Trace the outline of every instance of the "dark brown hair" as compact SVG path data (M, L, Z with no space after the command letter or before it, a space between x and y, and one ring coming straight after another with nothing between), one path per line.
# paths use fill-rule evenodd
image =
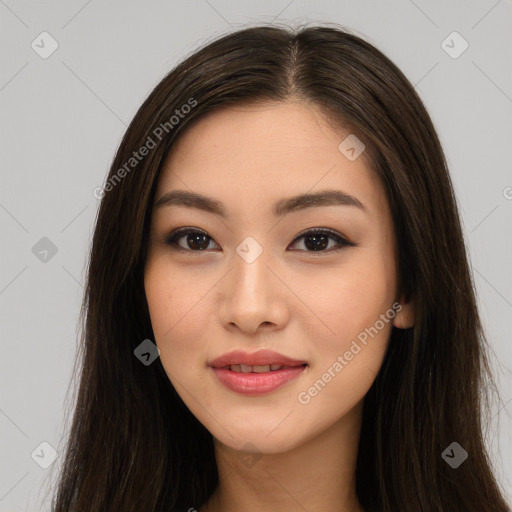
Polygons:
M75 368L79 382L76 406L53 504L54 512L167 512L174 507L198 507L207 501L219 482L211 435L188 410L172 386L159 360L146 367L133 353L144 339L154 340L144 289L144 268L153 200L161 166L180 134L207 113L229 105L261 100L284 101L292 97L321 109L334 126L350 130L366 144L365 156L381 179L390 204L397 241L399 289L415 303L415 326L410 329L393 329L384 362L364 401L363 422L356 471L358 500L367 511L392 512L504 512L508 509L496 480L483 442L481 414L492 380L455 198L443 152L432 122L419 96L401 71L374 46L343 28L330 25L291 29L272 26L248 28L221 37L195 52L164 77L141 106L123 137L112 164L96 220L81 314L82 337ZM440 455L454 440L468 452L468 458L455 470ZM151 139L156 144L135 163L129 159Z

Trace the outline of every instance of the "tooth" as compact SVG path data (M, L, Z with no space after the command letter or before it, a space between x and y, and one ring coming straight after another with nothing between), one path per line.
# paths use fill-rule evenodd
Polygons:
M274 371L280 369L282 366L278 364L271 364L270 366L270 370Z
M239 364L232 364L234 365L230 365L229 369L235 372L241 372L241 369Z
M241 368L241 372L246 373L252 372L252 366L248 365L241 364L240 366Z
M270 371L270 365L258 365L251 368L253 369L252 371L256 373L261 373Z

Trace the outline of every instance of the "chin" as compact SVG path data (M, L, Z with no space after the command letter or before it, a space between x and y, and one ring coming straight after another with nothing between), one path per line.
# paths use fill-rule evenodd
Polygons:
M231 436L225 431L217 426L215 429L208 429L216 440L226 446L236 451L240 451L257 454L277 454L289 451L301 444L301 439L296 436L297 432L294 428L295 437L292 434L292 430L288 429L279 432L275 431L269 434L272 431L265 426L258 427L254 425L252 427L242 428L238 424L235 430L232 428L228 430Z

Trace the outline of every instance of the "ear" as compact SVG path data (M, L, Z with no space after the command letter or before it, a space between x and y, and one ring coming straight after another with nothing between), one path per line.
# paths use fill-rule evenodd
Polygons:
M394 309L396 313L393 322L394 326L401 329L405 329L413 327L414 323L414 305L412 301L407 301L402 296L398 302L397 300L398 306Z

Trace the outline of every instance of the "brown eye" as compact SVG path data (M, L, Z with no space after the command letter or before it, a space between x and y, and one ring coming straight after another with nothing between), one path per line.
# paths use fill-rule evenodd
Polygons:
M304 239L304 245L305 249L298 249L299 251L313 253L329 253L350 246L356 245L349 241L343 236L337 232L326 228L320 229L317 228L302 232L296 237L290 246L296 245L299 240ZM205 232L194 228L184 227L174 231L165 238L165 243L171 246L173 250L181 251L191 253L199 253L211 250L210 243L215 241ZM334 245L328 245L334 240Z
M188 228L180 228L172 233L165 239L165 243L170 245L177 250L180 250L192 252L198 252L207 250L210 242L214 240L204 232L200 230ZM182 239L184 239L184 246L178 242Z
M298 235L292 243L292 245L296 244L298 240L304 239L304 245L306 248L306 252L329 252L341 249L347 246L353 246L354 244L338 233L329 229L312 229ZM335 242L334 246L329 247L330 240Z

